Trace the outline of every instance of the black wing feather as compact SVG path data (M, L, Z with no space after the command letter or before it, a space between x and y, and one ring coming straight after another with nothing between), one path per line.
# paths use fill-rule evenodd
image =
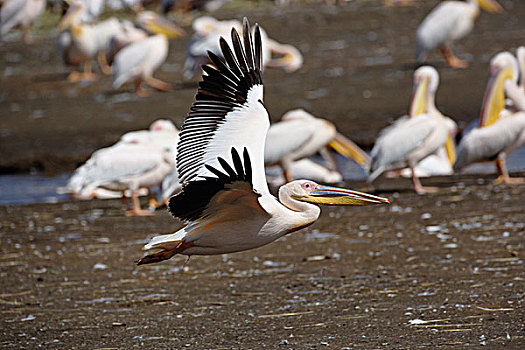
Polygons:
M208 144L214 137L217 130L226 120L227 114L237 108L242 107L246 101L248 93L253 86L263 84L261 70L262 54L261 37L259 28L256 24L253 42L248 20L243 20L243 40L242 42L236 30L232 30L233 50L222 37L220 45L224 59L210 52L208 54L214 66L208 65L202 66L204 74L193 104L182 128L177 149L177 169L183 188L180 193L170 198L169 205L169 211L175 216L185 220L195 220L201 216L213 196L224 189L226 185L239 181L248 182L252 188L252 167L248 151L245 147L242 159L235 148L231 149L232 165L222 158L218 157L219 166L215 167L204 163L204 158ZM213 176L197 176L203 168L207 169Z
M235 170L225 161L221 158L218 159L223 169L221 170L209 165L204 166L217 177L205 177L201 180L192 181L185 185L180 193L171 197L168 204L168 210L174 216L184 220L195 220L202 217L207 205L212 197L222 190L228 185L234 184L236 182L248 182L252 187L251 176L252 171L250 158L246 147L243 153L244 165L236 149L232 148L231 152Z

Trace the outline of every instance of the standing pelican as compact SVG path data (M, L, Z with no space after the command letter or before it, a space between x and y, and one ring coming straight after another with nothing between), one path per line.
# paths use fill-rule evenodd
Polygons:
M225 60L210 52L210 58L217 68L204 66L204 74L194 103L181 131L177 154L177 168L183 187L180 193L170 198L169 207L171 214L185 221L187 225L175 233L154 237L144 248L162 250L138 260L138 264L153 263L168 259L176 254L195 255L223 254L256 248L269 243L284 235L311 225L319 217L320 207L308 203L340 205L365 205L389 203L388 199L348 190L321 186L311 181L298 180L281 187L279 191L279 200L270 194L264 174L264 146L269 123L269 116L263 102L261 42L260 30L256 24L253 43L250 27L244 19L244 46L235 29L232 30L233 51L223 38L220 43Z
M414 170L416 166L421 160L434 153L441 147L445 145L450 134L455 132L456 124L449 118L443 116L434 105L434 98L439 82L438 72L431 66L422 66L414 74L414 82L415 82L412 106L420 105L419 99L431 102L427 104L428 113L412 118L400 118L393 125L388 127L381 132L371 153L372 159L368 181L372 182L385 171L403 168L407 167L411 169L414 189L417 193L436 192L436 188L422 186ZM411 109L420 108L412 107Z
M184 79L190 79L201 70L201 65L211 63L206 52L210 51L219 56L223 55L218 44L220 37L226 37L227 42L231 45L228 36L230 30L233 26L240 31L241 23L236 20L224 20L220 21L210 16L204 16L194 20L192 26L195 32L187 47L187 56L184 67ZM260 27L263 57L263 67L281 68L288 72L293 72L300 68L303 62L303 58L298 49L291 45L282 44L268 37L264 30ZM272 59L272 54L277 56Z
M517 87L518 73L518 62L510 52L501 52L492 59L490 64L491 74L483 102L479 125L462 138L458 148L458 158L454 166L455 171L459 170L472 163L483 161L494 161L499 175L494 184L504 183L509 184L525 184L525 178L511 178L508 173L505 162L507 155L525 144L525 96L519 94L509 95L508 91L515 92L521 90ZM505 105L505 97L510 98L519 111L502 113ZM515 101L512 96L517 97Z
M356 145L342 135L338 133L334 124L324 119L317 118L302 109L290 110L282 116L281 122L273 124L268 131L265 149L265 164L269 166L274 165L279 165L282 169L284 177L286 182L290 182L292 178L289 170L291 166L292 162L311 156L318 152L323 152L324 147L329 146L345 157L353 159L361 165L367 164L370 160L367 154ZM335 164L331 164L331 170L335 170ZM328 156L324 159L334 163ZM294 134L294 138L289 136Z
M150 11L145 11L139 14L138 19L139 23L151 33L159 33L145 39L135 42L125 47L116 54L113 65L113 87L118 88L126 82L134 82L136 87L136 93L140 96L147 96L150 94L142 88L142 82L158 90L167 91L172 89L171 85L153 77L154 71L160 67L165 61L167 57L169 49L168 38L177 38L184 34L183 30L169 21Z
M438 48L444 56L449 66L457 68L466 68L469 63L456 57L453 53L451 47L452 43L462 38L472 31L475 20L478 16L481 8L489 12L494 13L502 12L502 7L494 0L468 0L466 1L446 1L442 2L430 12L420 25L417 31L417 39L416 58L419 63L423 63L426 59L428 53Z
M0 10L0 35L2 36L6 34L11 30L17 27L21 28L23 32L23 39L25 43L31 43L32 41L29 36L29 28L34 21L44 13L46 4L46 0L6 0Z
M161 184L165 177L174 171L175 153L175 148L178 138L178 129L168 120L157 120L151 124L149 131L140 131L130 132L122 136L120 140L112 146L94 152L88 161L76 170L70 179L65 189L60 189L60 193L71 193L76 199L90 199L102 192L105 197L109 191L116 191L121 192L123 197L126 198L126 191L130 190L133 206L126 214L131 215L146 215L150 213L141 210L137 195L137 191L142 188L148 188Z
M91 66L91 61L98 57L102 70L108 72L104 61L105 55L109 49L109 45L111 38L122 30L122 26L118 19L113 17L96 24L83 24L81 21L81 16L86 10L82 2L77 0L71 2L70 8L59 24L59 30L62 32L69 30L68 34L59 37L59 45L63 53L64 62L69 65L83 65L83 73L76 72L72 72L68 78L69 81L90 80L94 80L96 76L92 73Z

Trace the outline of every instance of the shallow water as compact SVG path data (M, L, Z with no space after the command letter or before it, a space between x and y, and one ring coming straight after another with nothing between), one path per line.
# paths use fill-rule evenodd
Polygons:
M65 186L71 174L65 173L58 176L52 177L44 176L40 174L24 175L4 175L0 176L0 205L24 204L43 203L56 203L72 199L67 195L61 194L57 194L56 189L59 187ZM358 181L366 179L366 173L362 168L352 161L346 161L340 156L338 160L345 181ZM507 165L509 172L525 171L525 147L522 147L510 155L507 160ZM464 173L471 174L490 174L495 172L495 166L491 163L480 163L472 165L465 169Z

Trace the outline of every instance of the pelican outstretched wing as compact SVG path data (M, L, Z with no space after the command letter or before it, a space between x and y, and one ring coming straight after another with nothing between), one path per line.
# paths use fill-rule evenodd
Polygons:
M169 210L175 216L185 220L193 220L200 216L209 205L213 197L222 190L242 185L243 190L249 189L250 193L268 193L264 169L264 145L270 119L263 103L263 88L261 70L262 61L260 32L257 24L252 42L249 25L246 18L243 23L244 45L236 30L232 28L232 37L233 51L224 39L219 40L224 60L211 52L207 53L215 66L203 66L204 74L194 103L181 131L177 151L177 170L184 189L170 199Z

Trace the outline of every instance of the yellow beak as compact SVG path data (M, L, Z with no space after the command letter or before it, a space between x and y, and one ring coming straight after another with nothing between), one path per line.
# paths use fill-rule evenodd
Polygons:
M427 95L429 83L429 77L424 77L414 85L414 87L411 102L410 104L409 117L413 117L419 115L427 113Z
M496 70L492 73L488 83L483 102L481 112L479 127L488 126L496 122L505 106L505 80L513 78L513 69L509 67L502 70Z
M452 137L452 136L449 135L446 141L445 146L446 151L449 161L450 165L453 165L455 162L457 157L456 154L454 141Z
M146 23L145 26L148 31L154 34L162 34L169 38L173 39L178 38L184 35L185 31L181 28L170 21L161 17L156 17L156 18Z
M494 0L478 0L478 3L482 9L490 13L499 13L503 12L503 9L499 3L498 3Z
M341 134L337 133L335 138L327 145L343 156L348 159L352 159L361 165L369 164L371 158L361 149L353 142Z
M346 206L361 206L381 204L391 204L389 199L360 192L351 190L328 186L318 185L315 189L303 197L294 196L293 198L297 200L311 203L327 205Z

